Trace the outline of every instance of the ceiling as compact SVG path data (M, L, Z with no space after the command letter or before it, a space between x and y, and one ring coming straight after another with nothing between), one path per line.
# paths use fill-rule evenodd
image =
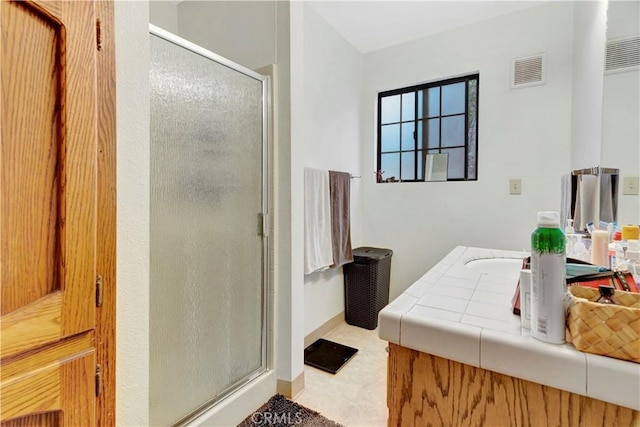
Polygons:
M327 1L312 1L306 2L341 35L363 54L426 36L540 4L544 1L428 1Z

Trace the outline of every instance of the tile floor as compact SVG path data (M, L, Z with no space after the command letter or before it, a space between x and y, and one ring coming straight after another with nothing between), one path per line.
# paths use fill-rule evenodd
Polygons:
M387 355L386 348L388 343L378 338L376 330L372 331L342 323L323 338L359 349L358 353L335 375L305 365L305 389L293 400L321 413L326 417L347 427L386 427L387 416L386 395Z

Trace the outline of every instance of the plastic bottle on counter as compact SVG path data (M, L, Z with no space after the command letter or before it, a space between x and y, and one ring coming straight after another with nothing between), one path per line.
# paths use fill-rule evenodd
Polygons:
M640 285L640 242L637 240L628 240L628 247L626 251L626 259L622 262L618 262L618 269L623 270L630 271L635 279L636 283Z
M567 225L564 230L566 241L566 255L570 257L574 250L574 246L578 240L578 236L575 232L573 225L573 221L571 218L567 218Z
M591 263L595 265L610 267L608 249L608 243L609 235L606 230L594 230L591 234L592 245L591 246Z
M612 240L609 244L609 254L611 269L616 268L619 262L617 256L616 249L617 245L621 242L621 230L617 230L613 233Z
M616 265L612 266L615 268L622 263L626 262L627 258L626 252L628 247L628 240L638 240L640 237L640 227L636 225L626 225L622 227L621 239L615 246L615 251Z
M564 300L566 295L565 266L566 261L565 246L566 242L564 233L559 227L559 216L557 212L538 212L537 219L537 228L532 232L531 243L532 250L531 257L532 291L531 312L531 335L538 340L554 344L561 344L565 342L565 315Z

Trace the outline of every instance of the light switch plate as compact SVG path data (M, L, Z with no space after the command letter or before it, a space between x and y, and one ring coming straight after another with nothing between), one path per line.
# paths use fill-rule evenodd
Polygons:
M639 177L624 177L623 180L623 195L638 195L639 193Z
M512 195L517 195L521 194L521 179L510 179L509 184L509 193Z

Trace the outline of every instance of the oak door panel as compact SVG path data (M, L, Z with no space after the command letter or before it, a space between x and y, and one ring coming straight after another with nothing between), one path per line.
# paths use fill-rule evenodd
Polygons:
M93 2L85 1L18 2L2 0L0 7L2 64L0 70L0 232L1 240L0 293L0 357L3 358L95 328L97 127L96 120L96 25Z
M2 376L0 380L0 393L3 403L0 407L0 417L3 427L26 425L57 425L60 420L64 426L88 426L95 425L95 353L93 332L87 332L59 342L42 350L31 352L2 362ZM38 415L47 413L46 418Z
M103 385L100 395L96 398L96 425L107 426L115 425L115 372L116 368L115 355L116 264L116 176L115 63L114 21L113 16L114 1L96 1L96 15L101 24L101 49L97 56L98 108L98 226L97 232L100 243L97 247L97 270L102 277L103 287L102 306L96 309L96 327L95 334L97 362L102 367Z
M59 427L61 426L60 419L60 412L48 412L46 413L31 415L26 416L10 420L11 421L0 423L0 427L31 427L36 426Z

